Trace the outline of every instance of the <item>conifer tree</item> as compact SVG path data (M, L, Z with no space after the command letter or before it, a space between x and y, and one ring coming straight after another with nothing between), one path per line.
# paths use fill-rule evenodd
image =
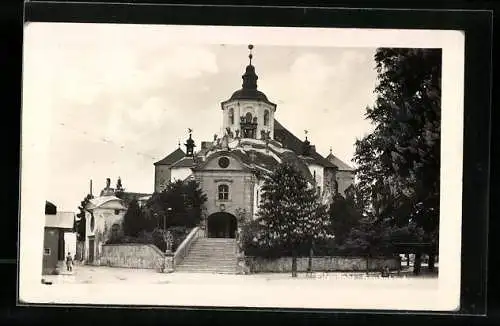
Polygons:
M292 250L292 276L297 277L297 248L304 244L312 244L314 240L333 238L333 235L329 234L329 219L325 207L321 203L315 189L309 185L306 179L291 164L283 163L272 173L266 176L262 191L262 195L258 213L259 221L265 231L256 234L253 241L261 246L266 246L270 247L283 245Z
M126 212L123 219L123 229L126 236L136 237L142 231L147 229L142 211L138 204L137 200L133 199L130 203Z

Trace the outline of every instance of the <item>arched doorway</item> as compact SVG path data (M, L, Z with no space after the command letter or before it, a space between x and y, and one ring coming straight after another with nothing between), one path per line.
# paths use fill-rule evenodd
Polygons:
M235 238L237 226L237 221L235 216L229 213L223 212L217 212L208 216L207 223L208 238Z

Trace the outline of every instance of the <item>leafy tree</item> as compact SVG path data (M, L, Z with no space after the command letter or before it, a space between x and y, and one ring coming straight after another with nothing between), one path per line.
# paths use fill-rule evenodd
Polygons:
M133 199L129 204L129 205L123 219L123 231L126 236L137 237L141 230L142 231L148 229L147 221L145 220L143 212L140 207L136 199Z
M186 182L178 181L168 184L162 192L154 193L145 205L145 212L146 218L149 222L149 229L151 230L156 226L160 228L174 226L182 226L193 227L199 224L202 211L202 205L208 199L199 186L198 182L194 180Z
M314 188L309 186L306 179L292 165L283 163L272 173L265 176L261 200L258 213L259 224L263 226L262 231L255 234L253 241L262 246L272 247L276 245L283 245L292 250L292 276L297 277L297 248L305 242L312 247L313 241L334 237L328 232L329 221L325 206L321 204L320 200Z
M77 235L77 240L80 241L85 241L86 233L86 209L85 209L90 201L90 200L94 198L91 194L88 194L81 202L80 206L78 208L79 212L76 216L77 218L74 223L74 230L76 231Z
M329 215L331 220L331 225L332 233L335 234L335 243L338 245L342 245L350 232L352 228L358 225L362 217L361 212L357 208L355 203L352 198L345 198L341 195L337 193L333 198L329 211Z
M376 126L373 132L357 142L354 160L358 164L357 175L359 182L360 193L366 204L364 208L368 215L375 219L388 220L388 225L402 227L413 222L425 232L424 240L437 244L438 239L440 166L441 74L441 49L393 49L383 48L377 50L375 58L378 75L378 84L375 90L377 97L375 106L367 108L366 117Z

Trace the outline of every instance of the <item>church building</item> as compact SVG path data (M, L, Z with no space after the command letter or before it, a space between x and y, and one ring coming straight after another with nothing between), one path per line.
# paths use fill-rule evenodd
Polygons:
M221 102L222 124L224 135L215 135L212 141L202 141L198 151L190 129L184 150L178 148L161 160L155 163L155 175L154 186L155 192L159 192L170 182L177 180L197 180L208 199L205 203L202 225L207 237L233 238L238 227L238 216L244 211L244 220L256 219L263 181L263 175L272 172L280 163L287 162L295 166L318 192L325 204L338 192L342 195L354 183L354 170L331 153L326 158L317 152L315 146L311 144L306 135L304 140L300 140L276 119L278 108L265 94L257 89L258 76L252 61L252 46L250 45L249 63L242 77L243 81L241 89L237 90L226 100Z

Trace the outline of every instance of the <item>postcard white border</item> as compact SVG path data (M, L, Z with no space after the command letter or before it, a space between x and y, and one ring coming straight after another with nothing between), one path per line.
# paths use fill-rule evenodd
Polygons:
M365 287L361 290L353 284L353 288L327 289L315 286L306 286L299 279L296 287L273 286L267 285L250 287L222 285L164 285L112 284L56 285L48 286L41 284L45 194L48 176L47 172L49 138L47 129L50 124L50 112L40 112L37 107L24 105L22 109L22 142L19 277L19 299L21 303L102 304L197 306L312 308L384 309L449 311L458 309L460 295L463 137L464 53L465 34L461 31L347 29L264 27L171 26L149 25L107 25L124 33L140 29L150 29L175 43L280 45L293 46L443 48L442 98L441 194L441 207L438 286L425 288L407 283L398 287ZM65 25L65 23L29 23L25 29L25 40L29 40L31 28L37 24L54 24ZM24 89L31 86L29 81L24 81ZM25 42L24 51L29 51L29 43ZM88 28L95 28L95 24L88 24Z

